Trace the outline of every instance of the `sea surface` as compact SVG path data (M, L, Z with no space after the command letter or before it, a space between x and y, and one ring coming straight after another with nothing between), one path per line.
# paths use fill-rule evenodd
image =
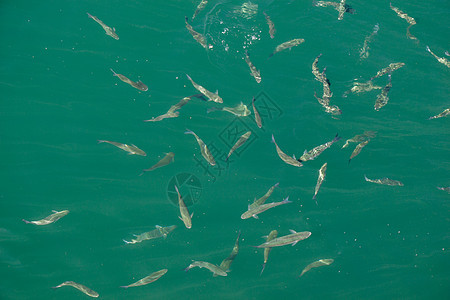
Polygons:
M450 1L416 1L396 0L391 2L418 22L409 29L416 40L406 37L407 22L389 8L389 1L346 1L356 11L340 20L334 7L315 7L310 0L210 1L193 21L192 16L199 2L194 0L110 1L15 1L0 1L0 156L0 299L89 299L73 287L51 288L65 281L74 281L89 287L105 299L450 299L450 194L436 188L450 186L450 118L427 119L449 108L450 70L425 50L427 45L441 58L450 50ZM405 66L393 72L388 104L375 112L374 103L381 90L343 96L356 80L363 83L393 62L404 62ZM312 232L311 236L295 245L273 248L262 275L263 249L256 248L273 229L282 237L291 230ZM185 76L223 97L223 105L194 98L179 110L179 117L155 122L142 122L163 114L184 97L199 93ZM313 95L322 96L322 84L313 77L311 65L320 53L319 66L331 83L331 103L343 110L341 115L327 114ZM299 157L306 151L332 140L338 134L342 138L314 160L305 162L302 167L289 166L278 157L271 135L286 155ZM239 250L226 277L213 277L210 271L198 268L182 271L194 260L218 264L230 254L240 230ZM255 218L243 220L239 217L256 198L262 197L275 183L280 183L266 203L278 202L289 196L291 203L270 209ZM156 225L178 227L166 237L125 245L134 235L153 230ZM357 143L341 150L346 140L366 131L378 132L349 164L349 157ZM180 220L174 185L178 185L192 215L192 228L187 230ZM166 275L149 285L125 289L120 288L161 269L169 269ZM70 210L69 214L51 225L39 226L21 221L43 219L55 210ZM184 134L187 128L195 132L208 146L217 163L214 167L207 163L194 136ZM128 155L125 151L97 139L132 144L147 152L147 156ZM206 112L211 108L234 107L243 101L253 113L243 118L221 110ZM185 15L194 29L205 36L212 49L205 50L186 29ZM148 86L148 91L140 91L114 77L110 69L135 81L140 80ZM269 57L277 45L295 38L304 38L304 43ZM230 147L245 131L252 131L250 139L226 160ZM380 28L370 41L369 57L360 60L359 49L378 23ZM169 152L176 154L171 164L140 175ZM364 181L364 175L371 179L388 178L401 181L405 186L388 186ZM116 30L118 41L107 35L101 26L87 16L88 12ZM304 267L320 259L334 259L334 264L312 269L299 278ZM261 83L256 83L244 59L246 50L261 75ZM313 197L320 167L327 162L327 173L314 202ZM276 28L275 37L271 39L263 11L271 18ZM252 97L264 123L259 129L254 120ZM387 74L373 81L382 88L389 82Z

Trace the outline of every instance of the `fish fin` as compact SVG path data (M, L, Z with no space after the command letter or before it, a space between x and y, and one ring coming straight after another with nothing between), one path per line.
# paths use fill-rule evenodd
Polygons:
M108 141L105 140L97 140L98 143L104 143Z
M112 28L115 33L116 31L115 27L114 26L113 28Z
M111 68L109 69L113 72L113 76L117 76L117 73Z
M269 56L269 58L273 56L275 53L271 53Z
M218 90L217 88L214 94L217 95L218 95Z
M215 107L211 107L207 109L206 113L209 114L209 113L214 111L221 110L221 109Z
M192 79L187 73L186 76L191 82L192 80ZM186 16L186 20L187 22L187 18Z
M260 238L264 238L267 239L268 237L268 235L263 236Z
M133 236L137 237L136 233L135 235L134 233Z
M155 228L159 229L163 228L159 225L155 225Z
M180 217L182 216L178 216L178 218L182 221L184 220Z
M303 155L307 154L307 150L305 148Z
M129 287L127 286L121 286L119 287L127 289Z
M265 268L266 263L263 263L262 268L260 275L261 276Z
M289 201L289 196L285 198L282 202L283 203L292 203L292 201Z
M348 164L350 164L351 160L352 159L349 159Z
M21 220L26 223L27 224L29 224L33 222L23 219Z
M276 187L280 186L279 185L279 183L277 183L273 186Z
M364 173L364 177L366 181L369 181L369 179Z
M296 241L292 243L292 246L295 246L296 245L298 241Z
M194 212L189 216L192 218L194 214Z
M296 159L295 154L293 154L293 158Z
M54 213L58 213L58 211L54 210L51 211Z
M194 134L194 132L186 128L186 130L184 134Z
M258 215L252 215L253 218L258 219L259 219Z
M294 230L290 229L288 230L293 234L298 233Z
M274 137L273 133L272 136L272 143L276 143Z
M124 242L127 244L133 243L130 241L126 241L124 238L123 241Z

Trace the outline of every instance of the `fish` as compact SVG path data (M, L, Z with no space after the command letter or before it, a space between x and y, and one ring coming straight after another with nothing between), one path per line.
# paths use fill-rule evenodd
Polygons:
M144 120L144 122L151 122L160 121L166 118L174 118L179 116L179 114L178 110L180 109L189 102L192 98L193 97L197 97L203 99L203 94L198 94L187 97L182 98L177 104L172 105L166 113L162 115L153 118L149 120Z
M185 271L186 272L192 268L197 267L202 268L206 268L211 271L214 275L223 276L227 276L228 274L223 269L216 265L212 264L208 262L200 261L193 261L188 267L184 269Z
M179 116L179 112L166 112L166 113L148 120L144 120L144 122L155 122L160 121L167 118L175 118Z
M448 108L446 109L442 112L439 114L428 118L428 120L444 117L448 116L450 113L450 108Z
M57 221L68 214L69 212L69 210L64 210L60 211L52 210L53 214L50 215L43 219L35 221L30 221L23 219L21 220L27 224L43 225L47 225L53 223Z
M91 289L81 284L77 283L73 281L66 281L55 287L51 287L54 289L59 288L63 286L71 286L79 290L85 294L91 297L99 297L99 294Z
M98 143L108 143L117 147L127 152L128 152L129 155L135 155L146 156L146 153L133 144L129 145L105 140L98 140Z
M314 262L306 266L303 270L299 276L300 277L302 276L311 269L313 268L317 268L318 267L331 265L334 261L334 259L321 259L319 260Z
M342 114L342 112L340 108L338 106L334 105L329 105L329 97L323 96L323 98L319 98L315 92L314 96L323 107L327 113L334 115L338 115Z
M446 51L443 53L447 56L450 56L450 53L447 51Z
M375 131L364 131L364 133L359 135L357 135L350 139L347 139L345 143L342 147L342 149L347 147L349 144L350 143L358 143L363 142L371 138L373 138L376 136L377 132Z
M353 86L349 91L344 92L343 97L347 97L348 94L351 93L357 94L371 91L375 89L382 89L382 87L380 86L374 85L372 81L370 80L364 83L354 81Z
M187 128L185 134L193 134L196 139L200 147L200 148L202 155L208 163L212 166L216 165L214 158L204 142L192 131L188 129Z
M439 57L435 54L433 53L429 47L430 46L426 46L426 50L435 57L438 61L439 62L450 68L450 61L448 60L444 57Z
M133 235L136 237L130 241L122 240L127 244L132 244L139 243L145 240L155 239L158 238L162 237L165 239L169 233L173 231L178 226L174 225L164 227L157 225L156 225L154 230L137 235Z
M309 160L313 160L317 157L324 151L337 141L341 139L338 135L337 133L335 137L333 140L326 143L318 146L309 151L305 150L303 154L298 160L300 162L308 161Z
M376 75L371 78L370 80L377 78L389 73L389 74L393 72L394 71L399 69L405 65L405 63L400 62L398 63L392 63L388 65L388 67L381 69L383 70L378 71Z
M172 152L168 152L170 153L166 153L165 157L163 158L154 165L151 167L147 169L144 169L140 175L144 174L144 172L152 171L156 169L167 165L174 161L174 153Z
M188 17L185 17L185 21L186 27L187 28L189 32L198 43L207 50L213 48L213 46L207 43L205 36L194 30L192 26L187 22L189 21Z
M241 233L241 231L239 231L238 236L235 242L235 244L229 256L221 262L220 266L219 266L223 271L228 272L231 265L231 264L237 255L239 251L239 241ZM214 277L218 276L216 275L218 274L213 274Z
M267 23L269 27L269 34L272 39L274 38L274 35L276 31L274 24L271 20L269 16L265 13L267 12L263 12L264 15Z
M350 165L350 161L361 152L362 148L364 148L370 141L370 139L368 139L360 143L356 146L349 159L349 163Z
M247 131L249 132L244 133L238 140L230 150L227 156L226 161L228 161L228 160L231 155L235 150L243 145L249 138L251 134L251 131Z
M316 198L316 196L321 186L323 181L324 181L326 174L327 167L327 163L326 163L320 168L319 173L319 175L317 181L315 189L315 191L314 195L312 199L315 200ZM316 201L316 206L317 204L317 199Z
M342 20L345 12L347 12L352 14L356 11L348 5L346 4L346 0L342 0L338 3L339 2L323 1L313 1L313 6L324 7L331 6L335 8L338 12L338 20Z
M176 185L175 188L175 189L178 195L178 202L181 216L179 217L183 222L186 228L189 229L192 227L192 221L191 219L194 213L190 214L181 196L177 187Z
M398 8L393 6L392 7L392 3L390 3L390 8L395 12L396 12L399 17L404 19L410 24L407 28L406 33L407 37L414 40L418 40L417 39L415 36L411 35L410 30L411 27L416 24L416 22L414 18L409 16Z
M391 74L389 74L388 77L388 82L381 92L377 97L374 107L375 110L378 111L384 106L388 103L389 99L388 93L392 87L391 78Z
M195 18L200 12L201 11L205 8L208 2L208 0L201 0L201 1L198 5L192 17L192 20L196 19Z
M269 189L266 193L265 195L260 198L256 200L251 204L249 205L248 210L253 209L265 203L266 200L270 197L273 192L274 189L279 186L279 183L277 183Z
M322 55L322 53L318 55L313 62L312 67L312 73L315 77L316 80L322 83L325 81L330 85L330 83L326 77L325 74L326 67L321 73L318 67L318 63L319 59Z
M230 113L238 117L240 117L247 116L251 114L250 110L248 109L246 105L244 105L241 101L241 103L234 107L224 107L222 108L212 107L207 110L207 113L209 113L213 111L225 111Z
M257 83L259 83L261 82L261 78L260 71L256 69L256 68L252 62L251 61L247 49L245 52L245 61L249 67L251 72L250 74L253 76Z
M275 145L276 146L276 150L279 156L285 163L298 167L302 167L304 165L294 157L296 156L294 154L293 157L291 157L285 154L279 147L276 142L274 138L274 136L272 133L272 141Z
M380 179L369 179L365 174L364 176L366 181L379 184L393 186L404 186L404 184L402 182L395 180L390 179L385 177Z
M361 48L359 53L360 57L361 60L366 59L369 55L369 48L370 50L369 44L372 39L377 33L379 29L379 24L376 24L373 29L372 33L365 38L362 48Z
M143 82L139 80L136 82L133 81L129 79L125 76L117 73L111 68L110 70L113 72L113 76L115 76L119 78L122 81L126 83L139 90L144 91L148 91L148 86L143 83Z
M255 97L253 97L252 102L253 111L255 116L255 121L258 127L261 128L262 128L262 120L259 113L254 104L255 100L256 101Z
M265 268L266 264L267 263L269 254L272 248L270 247L266 247L268 248L264 248L264 260L262 268L260 275L262 275L263 272ZM278 233L277 230L272 230L266 238L266 242L268 242L272 240L277 237Z
M271 208L285 204L292 203L292 201L289 201L289 196L288 196L280 202L276 202L265 204L260 205L250 209L250 208L245 212L241 215L241 219L247 219L251 217L258 219L257 215Z
M286 49L291 49L291 48L299 45L305 42L305 40L300 38L298 39L293 39L289 41L283 43L277 46L273 53L268 56L271 57L275 54Z
M157 280L167 273L168 270L166 269L162 269L147 276L129 285L125 286L120 286L121 288L125 288L141 286L146 285L153 282Z
M115 28L112 28L106 25L100 20L96 17L91 15L92 14L87 13L88 17L93 19L96 22L101 25L104 30L105 30L106 34L117 40L119 40L119 36L116 33L116 32Z
M450 187L438 187L436 188L443 191L447 191L445 192L450 193Z
M258 246L255 247L258 248L267 248L283 246L290 244L293 246L298 242L305 239L309 238L311 234L312 233L307 231L301 232L297 232L291 229L290 230L291 234L284 236L275 238L262 244Z
M213 93L204 88L203 86L199 85L193 81L191 77L187 74L186 75L187 77L191 82L194 87L195 88L206 97L210 100L208 101L213 101L217 103L223 103L223 99L218 95L218 91L215 92L217 93Z

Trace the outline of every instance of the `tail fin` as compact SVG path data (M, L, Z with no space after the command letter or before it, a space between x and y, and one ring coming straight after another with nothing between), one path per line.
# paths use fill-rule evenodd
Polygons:
M292 201L289 201L289 196L285 198L285 200L284 198L282 202L283 204L288 203L292 203Z
M215 107L211 107L207 109L207 113L209 113L215 111L222 110L222 109Z
M260 275L261 276L265 268L266 263L263 263L262 268Z
M341 138L342 137L338 136L338 132L333 140L333 142L335 142L341 139Z
M194 132L186 128L186 130L184 134L194 134Z
M26 223L27 224L29 224L33 222L23 219L21 220Z
M273 133L272 135L272 143L275 143L276 144Z
M119 286L122 288L127 289L129 287L127 286Z

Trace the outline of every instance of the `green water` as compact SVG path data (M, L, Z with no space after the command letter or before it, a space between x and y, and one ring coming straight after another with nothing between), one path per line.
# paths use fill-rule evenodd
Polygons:
M449 118L426 120L447 108L450 91L450 70L425 51L426 44L440 57L450 48L448 41L450 2L397 0L393 4L418 20L411 32L420 42L405 37L407 24L389 8L389 1L347 1L357 12L338 22L335 9L315 7L308 1L253 1L259 5L256 15L238 13L244 1L211 1L191 24L214 46L207 52L192 37L185 27L184 16L191 17L199 1L5 1L0 2L0 89L2 97L1 114L0 299L88 299L81 292L69 287L54 290L50 288L70 279L94 289L105 299L300 299L442 299L450 297L449 220L449 194L435 187L449 186ZM389 103L378 112L372 108L379 91L341 97L356 78L365 81L392 62L403 62L407 65L393 73ZM192 229L186 229L178 218L179 209L171 200L171 179L180 172L195 175L201 186L189 211L194 212ZM264 251L255 248L273 228L285 236L290 229L313 232L310 238L295 245L273 248L264 273L260 276ZM193 99L180 110L180 117L151 123L142 122L162 114L182 98L196 93L185 74L212 91L218 90L224 105ZM344 112L335 119L324 111L313 95L322 93L322 86L311 73L311 63L320 52L319 69L326 67L334 96L330 101ZM299 169L280 160L271 141L272 133L283 151L297 156L332 139L338 133L343 139ZM240 220L248 204L279 181L280 185L267 202L280 201L288 195L293 202L262 213L259 219ZM208 270L196 268L183 272L193 259L219 264L230 252L241 229L240 250L227 277L213 277ZM241 101L248 105L254 95L264 122L260 130L251 116L238 118L226 112L205 113L208 107L235 106ZM153 229L155 225L179 227L166 238L126 246L122 240ZM379 132L349 165L348 158L356 144L341 150L343 141L368 129ZM206 163L193 136L184 134L186 127L197 133L212 149L218 164L205 170ZM21 219L37 220L64 208L71 212L56 223L45 226L26 225ZM169 272L155 283L125 290L120 288L165 267ZM101 139L136 145L147 153L146 157L131 155L111 145L96 143ZM226 163L223 159L238 136L248 130L252 131L252 138ZM360 62L358 50L377 22L381 28L371 42L370 57ZM150 89L143 93L113 77L110 68L134 80L142 80ZM175 163L140 176L141 170L150 167L170 151L175 152ZM250 53L252 62L261 70L262 83L255 83L243 58L244 46ZM278 44L294 38L304 38L306 43L267 58ZM364 174L371 178L389 177L404 182L403 188L366 183ZM327 176L317 196L318 205L312 200L318 170L327 161ZM298 278L305 265L322 258L334 258L333 265L314 269ZM86 11L115 29L121 40L111 39ZM263 11L267 11L276 27L275 39L270 39ZM374 80L377 85L386 85L386 76Z

